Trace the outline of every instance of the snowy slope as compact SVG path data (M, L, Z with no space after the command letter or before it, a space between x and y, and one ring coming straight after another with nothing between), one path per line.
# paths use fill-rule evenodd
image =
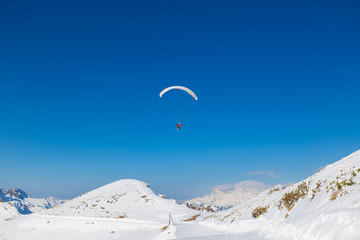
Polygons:
M53 239L85 240L94 239L137 239L141 240L148 239L173 239L177 237L175 225L187 224L198 217L203 213L205 218L208 214L199 212L178 204L173 200L169 200L157 195L141 181L127 179L118 181L104 186L82 195L57 207L51 209L28 215L24 215L16 219L0 223L0 239L24 240ZM201 236L209 234L219 234L223 232L204 227L199 225L199 228L206 229L205 233L195 234L197 236ZM169 220L169 212L175 224L168 226Z
M299 183L286 187L278 186L272 187L228 210L213 214L192 210L156 195L147 187L145 183L134 180L122 180L112 183L83 195L55 208L28 215L24 215L4 221L0 221L0 240L36 240L40 239L65 240L130 239L134 240L155 239L161 240L170 239L210 239L217 240L221 239L274 240L360 240L360 150L348 157L328 166L319 172ZM173 216L175 224L167 226L169 213Z
M15 217L19 216L19 214L16 208L10 203L0 202L0 222L2 221L6 221Z
M262 240L266 239L257 232L243 233L235 233L211 228L200 224L199 220L209 216L209 213L199 212L178 204L174 201L165 199L153 193L150 188L147 188L145 183L134 180L121 180L102 187L83 195L55 208L28 215L21 215L17 218L0 222L0 240L37 240L41 239L64 240L111 240L120 239L143 240L151 239L156 240L179 239L242 239ZM174 221L168 226L169 214L170 212Z
M41 198L33 198L24 191L18 188L12 188L8 190L4 189L0 189L0 201L6 202L10 202L18 211L19 213L24 214L28 214L57 206L64 203L65 201L66 200L62 200L55 197Z
M104 186L82 195L66 203L43 213L48 215L61 216L91 217L94 218L125 218L145 221L160 222L165 224L168 222L169 214L170 213L174 219L174 221L180 221L197 213L198 212L178 204L173 200L164 199L164 198L157 195L143 182L129 179L125 179L114 182Z
M345 239L349 240L354 239L360 239L360 150L333 164L329 165L319 172L301 182L292 185L286 188L280 186L276 186L269 190L264 191L255 197L244 202L228 210L213 215L208 217L204 220L204 224L220 229L225 229L235 231L248 231L257 229L270 236L288 239L311 239L318 240Z

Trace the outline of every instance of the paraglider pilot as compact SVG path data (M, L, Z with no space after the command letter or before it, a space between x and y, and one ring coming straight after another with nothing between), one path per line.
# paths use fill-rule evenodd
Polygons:
M175 126L177 126L177 130L181 130L179 129L184 125L180 123L179 123Z

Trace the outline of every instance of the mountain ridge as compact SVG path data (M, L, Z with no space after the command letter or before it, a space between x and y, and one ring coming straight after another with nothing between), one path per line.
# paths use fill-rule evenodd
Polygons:
M246 200L255 196L264 190L270 187L270 186L264 184L256 181L247 180L231 185L219 185L214 187L212 192L201 197L198 197L185 201L184 204L192 208L199 209L207 209L211 211L222 210L230 208Z
M14 187L8 190L6 189L0 188L0 202L9 203L14 207L15 207L20 214L30 214L34 212L37 212L57 206L64 203L67 200L62 200L55 197L39 198L34 198L21 189Z
M179 221L187 216L193 215L197 212L182 205L177 204L175 200L166 199L161 195L156 194L143 182L132 179L122 179L103 186L89 192L81 195L57 207L48 210L42 213L47 215L66 216L91 217L102 218L126 218L140 220L149 219L167 223L169 219L169 214L171 214L173 218Z
M360 201L359 197L360 191L360 151L357 151L352 154L334 163L330 164L315 174L299 182L286 187L276 186L262 192L258 195L228 210L214 214L206 218L203 222L211 226L217 228L221 227L234 230L238 229L239 226L251 229L259 229L269 236L278 237L282 235L294 239L320 240L337 239L360 239Z

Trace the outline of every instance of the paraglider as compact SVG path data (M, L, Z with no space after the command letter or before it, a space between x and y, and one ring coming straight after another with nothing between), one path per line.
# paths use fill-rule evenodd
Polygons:
M177 130L181 130L179 129L184 125L180 123L179 123L175 126L177 126Z
M199 100L198 99L194 92L188 88L181 86L172 86L167 88L166 88L160 92L160 96L159 94L160 98L161 98L163 94L171 90L176 89L182 90L186 92L192 96L195 100Z
M173 100L172 104L174 105L170 106L174 116L176 123L177 121L176 127L177 125L177 130L180 130L183 125L179 120L180 120L178 115L180 115L182 109L179 109L184 107L184 100L186 100L186 97L183 97L180 93L179 99L172 99ZM159 97L162 98L164 94L172 90L181 90L187 93L197 101L199 99L198 98L194 92L188 88L187 88L183 86L171 86L166 88L160 92ZM175 97L176 98L176 93L175 96L170 94L171 97Z

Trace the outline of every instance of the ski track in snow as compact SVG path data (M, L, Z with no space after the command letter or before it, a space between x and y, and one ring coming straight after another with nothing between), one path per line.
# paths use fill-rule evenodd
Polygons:
M141 240L148 239L158 240L173 239L181 239L185 240L196 239L226 239L233 240L238 239L261 240L265 239L265 236L260 236L257 232L253 232L241 234L218 230L200 224L196 222L192 223L178 223L170 226L168 230L163 232L161 230L162 225L154 222L134 220L104 219L76 217L44 216L35 214L32 216L24 216L5 223L1 224L0 235L0 240L37 240L41 239L64 240L70 240L101 239L105 240L112 239L137 239ZM16 228L16 232L10 230Z

